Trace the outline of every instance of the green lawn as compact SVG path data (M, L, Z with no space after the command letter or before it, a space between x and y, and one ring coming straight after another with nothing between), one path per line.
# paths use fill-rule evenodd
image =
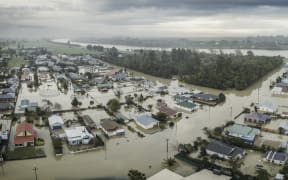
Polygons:
M11 60L8 61L8 67L19 67L26 64L28 63L25 61L23 56L16 56L14 55Z
M6 155L6 159L9 160L17 160L30 159L37 158L46 157L46 155L43 149L32 147L25 147L21 148L17 148L13 151L8 151Z

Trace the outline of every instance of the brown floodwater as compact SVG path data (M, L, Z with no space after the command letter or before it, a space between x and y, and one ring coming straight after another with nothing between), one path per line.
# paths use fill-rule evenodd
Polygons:
M178 143L190 143L198 137L205 137L202 129L205 127L212 128L223 124L231 119L231 106L233 116L237 115L245 107L249 107L252 102L258 102L258 91L259 93L259 102L270 101L281 106L287 105L287 98L271 96L269 88L270 82L287 70L284 68L279 68L264 77L259 81L243 91L230 90L224 91L226 98L226 102L217 106L209 108L206 106L193 113L183 113L190 118L180 120L174 128L168 128L162 131L149 135L147 133L145 138L138 137L136 133L131 133L126 128L126 133L125 137L119 138L114 138L107 140L107 152L101 150L77 154L71 154L67 151L63 157L57 158L54 156L48 132L45 128L38 130L44 139L46 139L45 151L47 155L47 158L6 162L4 166L5 176L0 176L0 179L15 179L30 180L35 178L33 168L35 164L38 169L37 173L39 179L81 179L97 177L126 177L128 171L133 168L145 172L148 177L164 168L162 164L164 158L166 158L166 139L169 139L169 156L176 154L176 148ZM179 85L178 81L158 78L135 72L135 74L142 76L150 80L157 81L161 83L173 86ZM213 89L180 83L190 90L195 89L214 94L219 94L221 91ZM185 174L192 173L193 169L182 163L177 170ZM93 113L88 113L93 116ZM187 170L191 169L191 172Z

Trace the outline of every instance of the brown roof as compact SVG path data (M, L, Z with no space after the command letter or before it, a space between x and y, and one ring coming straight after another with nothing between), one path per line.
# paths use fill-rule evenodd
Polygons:
M33 125L29 123L25 122L21 122L21 123L17 125L16 130L16 136L20 133L24 131L26 131L35 136L36 136L36 132L33 128Z
M105 119L101 121L101 126L107 131L113 131L118 129L122 127L116 122L110 119Z
M29 123L25 122L21 122L23 123L18 124L16 128L16 132L14 140L14 144L23 144L25 142L34 142L34 140L36 137L36 132L33 128L33 125ZM22 132L24 131L28 132L32 135L27 136L29 135L21 136L17 136Z
M164 113L170 116L173 116L177 114L177 111L173 109L168 107L169 106L159 106L159 108L158 108L160 112Z

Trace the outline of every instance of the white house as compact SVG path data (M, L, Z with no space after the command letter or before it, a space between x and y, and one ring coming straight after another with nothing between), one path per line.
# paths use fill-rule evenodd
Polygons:
M53 115L48 118L49 125L52 130L55 129L61 129L63 127L64 123L62 117L61 117L57 115Z
M88 144L93 137L94 136L90 134L84 126L79 126L81 127L74 127L67 129L64 130L66 134L67 140L69 145L75 145L84 144Z
M278 106L270 102L265 102L260 104L257 106L257 107L259 111L270 113L276 113L278 109Z

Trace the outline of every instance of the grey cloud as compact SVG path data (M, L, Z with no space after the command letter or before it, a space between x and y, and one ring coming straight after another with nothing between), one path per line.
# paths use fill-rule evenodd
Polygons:
M89 4L95 4L97 9L106 11L109 10L123 10L131 8L150 8L152 7L162 9L179 9L177 8L186 9L210 10L217 9L221 9L247 7L270 6L279 7L288 6L288 0L96 0L98 1L92 0L84 0Z

